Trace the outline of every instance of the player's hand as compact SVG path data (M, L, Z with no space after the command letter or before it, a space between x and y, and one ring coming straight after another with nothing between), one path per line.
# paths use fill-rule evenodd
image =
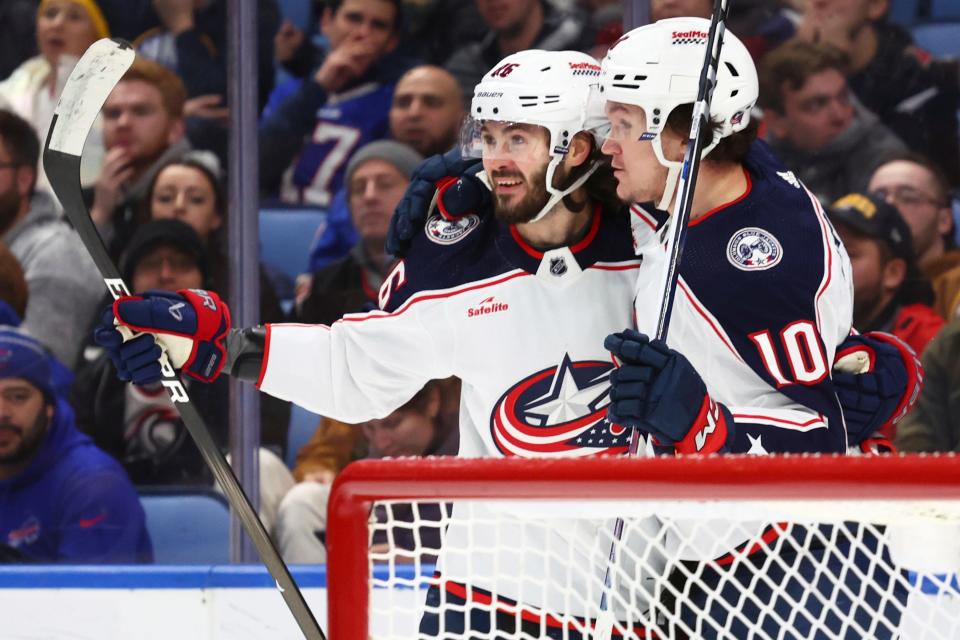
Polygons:
M627 427L632 427L652 436L657 446L673 446L675 453L714 453L724 450L733 425L726 408L711 399L699 374L683 355L669 348L663 341L650 339L645 335L631 329L607 336L604 345L621 364L610 376L611 390L608 417L611 422Z
M888 439L894 439L896 423L910 411L918 399L923 379L923 367L913 350L893 335L880 332L872 332L862 335L851 336L838 346L831 377L845 418L849 445L856 448L879 432Z
M439 212L450 220L469 213L481 213L490 202L490 191L476 176L475 172L483 167L478 159L461 157L459 150L455 149L442 155L434 155L419 165L412 175L408 186L391 219L386 242L386 251L391 255L402 257L406 252L412 240L422 229L430 213L435 194Z
M222 370L225 360L225 338L230 328L230 310L215 292L194 289L175 292L150 291L140 295L123 297L115 301L98 326L94 336L97 343L106 348L117 367L119 376L138 384L148 384L161 380L159 360L161 346L166 353L172 366L190 376L205 382L213 382ZM117 324L141 335L124 342L114 324L114 318Z

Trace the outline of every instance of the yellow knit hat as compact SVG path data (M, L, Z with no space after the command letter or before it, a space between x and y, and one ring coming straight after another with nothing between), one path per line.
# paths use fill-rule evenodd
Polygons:
M71 2L84 8L93 23L98 39L110 36L109 27L107 22L100 8L94 0L68 0ZM42 12L50 0L42 0L38 11L38 15Z

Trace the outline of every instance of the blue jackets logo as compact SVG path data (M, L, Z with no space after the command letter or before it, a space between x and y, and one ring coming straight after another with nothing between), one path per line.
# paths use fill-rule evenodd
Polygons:
M730 263L735 267L743 271L764 270L774 267L781 261L783 253L782 247L777 239L768 231L754 227L749 227L737 231L731 238L727 247L727 256Z
M596 360L574 361L566 353L560 364L534 373L512 385L495 404L491 416L491 434L496 447L504 456L537 457L564 456L587 456L601 454L622 454L628 450L629 432L605 419L609 401L609 375L613 368L613 362Z
M480 219L477 215L469 214L455 220L447 220L438 214L431 217L425 226L425 233L432 242L442 245L451 245L462 239L472 231L479 226Z

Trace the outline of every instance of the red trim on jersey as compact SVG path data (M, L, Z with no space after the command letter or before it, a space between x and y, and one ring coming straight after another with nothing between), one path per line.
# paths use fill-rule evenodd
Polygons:
M600 204L595 205L589 229L585 237L575 244L570 247L570 251L575 254L584 249L591 244L596 237L598 232L601 220Z
M745 167L742 168L747 183L746 190L735 199L720 205L710 210L704 214L690 221L688 227L694 226L702 222L711 216L727 208L744 200L752 191L752 181L749 173Z
M761 541L756 542L748 548L745 548L746 542L739 546L733 551L718 558L714 561L719 565L724 566L731 565L737 556L749 556L768 547L775 540L783 534L788 532L790 528L790 523L780 522L768 526L761 537Z
M569 247L571 252L575 254L584 249L592 243L598 233L601 217L600 205L596 204L594 209L589 229L585 237L575 244ZM510 225L510 231L511 235L515 241L525 253L538 260L543 260L544 252L538 250L525 241L517 229L515 225Z
M523 251L535 259L540 260L542 259L544 254L531 246L522 238L515 225L510 225L510 232L514 240L520 247Z
M496 280L486 283L451 291L424 295L420 297L412 297L406 301L403 305L394 312L388 313L354 314L340 318L337 322L360 322L364 321L398 316L407 310L415 303L430 300L452 297L464 293L501 284L518 277L531 276L532 274L521 270Z
M601 263L596 263L587 268L611 271L619 271L639 269L643 262L637 261L631 263L616 265L617 264Z
M742 418L748 420L755 419L759 419L770 422L779 423L796 427L806 428L819 423L824 426L826 423L823 415L818 413L816 418L813 418L803 423L772 416L756 413L751 414L745 413L737 413L733 415L736 420Z
M266 333L264 351L259 375L255 385L256 389L260 389L267 370L269 359L272 332L271 331L271 324L269 323L265 325L265 331Z
M371 287L365 269L361 268L360 273L361 287L368 299L373 302L378 303L379 292Z
M492 607L497 611L514 617L518 611L522 620L539 625L542 621L549 627L553 629L565 629L579 633L583 633L582 629L588 631L595 627L595 620L587 620L579 616L573 616L581 624L580 629L572 623L560 619L548 613L542 612L539 608L523 604L518 604L511 599L505 598L494 599L491 593L483 589L448 580L441 580L436 576L438 586L448 593L467 602L467 606L472 603ZM632 637L645 638L656 638L656 634L651 635L643 626L634 626ZM619 638L624 637L614 628L611 636Z
M823 278L815 296L815 303L814 307L817 329L818 333L822 331L822 325L820 317L819 304L821 296L825 293L830 283L832 276L832 253L830 247L830 233L828 230L825 214L819 201L805 186L804 188L814 207L814 211L820 225L821 231L821 238L823 242L826 256L826 272Z
M717 327L709 316L704 310L699 302L689 290L682 278L678 277L678 286L685 294L693 307L697 312L708 324L723 343L734 355L737 359L743 362L742 358L736 350L730 343L722 331Z
M646 225L650 227L652 231L657 231L657 221L648 213L643 209L637 205L631 205L630 212L640 218Z

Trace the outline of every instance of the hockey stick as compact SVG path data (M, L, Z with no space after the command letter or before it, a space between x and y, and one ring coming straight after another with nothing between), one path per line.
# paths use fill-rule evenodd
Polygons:
M706 50L699 80L697 99L693 108L690 134L678 184L673 213L670 217L670 230L667 246L668 261L661 284L662 297L655 338L666 341L679 275L679 267L686 236L704 143L703 137L709 122L711 101L716 83L719 59L724 37L728 8L728 0L714 0ZM612 570L617 561L617 545L621 542L625 523L623 518L617 517L614 526L614 539L611 544L604 579L604 590L601 597L600 612L593 635L594 640L606 640L612 636L614 616L610 608L609 596L612 589ZM631 432L629 456L637 455L640 444L639 430L635 426Z
M80 162L84 143L95 120L106 99L134 61L135 51L124 41L104 38L91 45L77 63L67 81L54 114L43 152L43 163L51 184L67 215L98 268L111 295L116 299L129 293L120 273L108 253L90 216L82 195L80 180ZM309 640L325 640L325 636L231 469L214 441L196 408L190 401L185 388L164 353L161 357L162 383L179 412L183 422L252 540L304 636Z

